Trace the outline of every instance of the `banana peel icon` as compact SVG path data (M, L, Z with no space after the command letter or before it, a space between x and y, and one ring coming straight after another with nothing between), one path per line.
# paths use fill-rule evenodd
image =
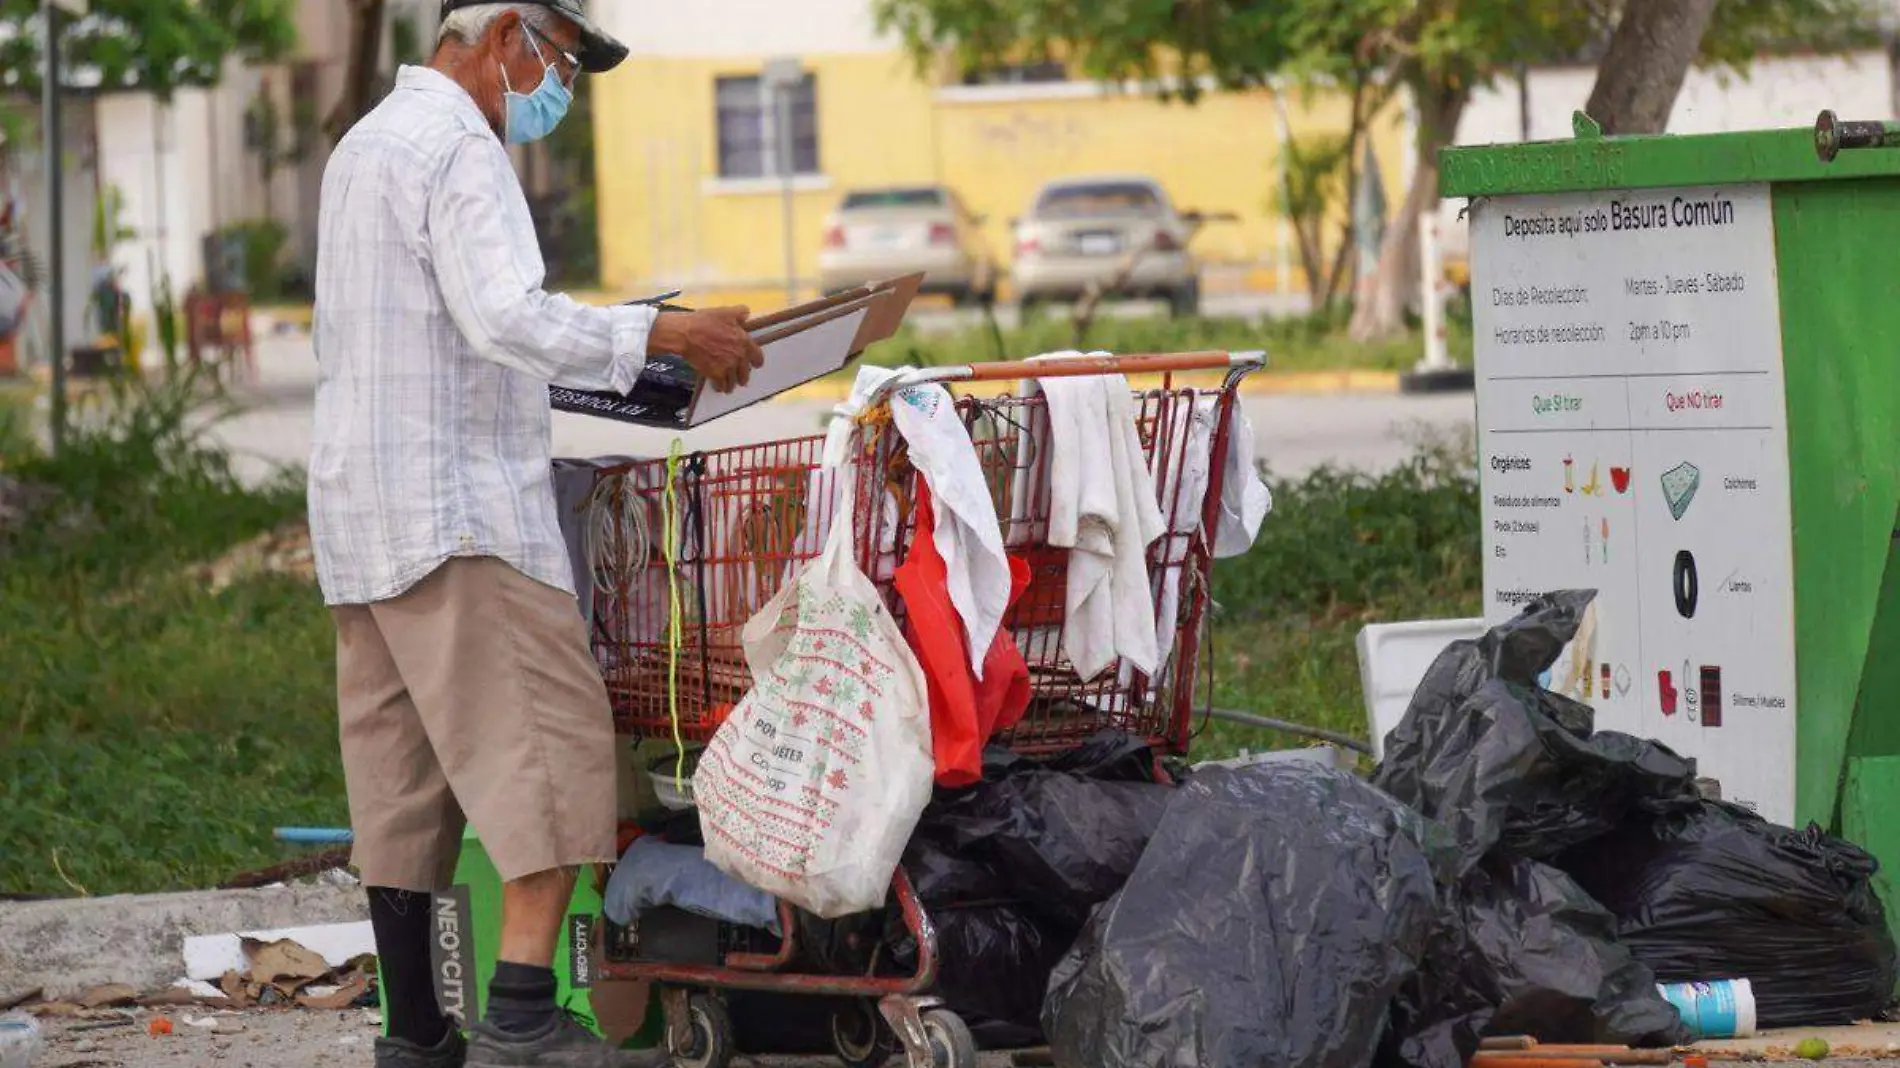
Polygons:
M1588 496L1602 496L1603 488L1600 477L1600 463L1593 462L1589 480L1577 490L1581 493Z

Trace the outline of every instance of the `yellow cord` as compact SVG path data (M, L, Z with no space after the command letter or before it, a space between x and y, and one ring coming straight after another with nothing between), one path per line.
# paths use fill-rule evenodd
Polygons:
M671 726L676 748L675 789L684 793L685 751L678 702L678 665L683 633L683 614L679 595L678 570L680 524L676 488L677 475L683 453L682 439L674 438L667 461L663 498L663 548L668 571L669 601L668 643L669 649L669 677L668 697Z

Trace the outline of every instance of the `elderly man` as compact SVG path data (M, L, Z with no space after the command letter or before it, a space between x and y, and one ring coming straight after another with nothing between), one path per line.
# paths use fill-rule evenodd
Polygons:
M545 271L525 200L504 147L546 137L565 115L577 76L614 68L628 52L587 19L578 0L502 3L444 0L442 38L430 66L403 68L389 97L345 136L328 165L322 192L315 331L320 376L308 498L320 581L337 626L339 711L357 866L367 887L388 1002L387 1034L375 1051L378 1068L631 1064L555 1004L554 951L579 866L614 859L616 774L609 700L589 650L551 491L549 384L628 391L651 353L678 353L719 389L744 383L763 357L743 328L744 308L669 315L638 307L591 308L543 291ZM430 969L430 897L451 879L465 822L471 822L504 880L500 961L467 1044L436 1003Z

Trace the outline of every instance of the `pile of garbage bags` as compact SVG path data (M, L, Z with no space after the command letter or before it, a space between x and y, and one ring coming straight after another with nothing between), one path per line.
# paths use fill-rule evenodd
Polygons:
M1125 1068L1192 1063L1199 1068L1464 1068L1486 1034L1531 1034L1546 1042L1665 1046L1692 1038L1657 982L1750 979L1762 1027L1843 1024L1884 1014L1900 975L1868 854L1819 830L1781 828L1697 792L1695 764L1655 742L1594 728L1591 708L1541 688L1538 681L1575 634L1593 593L1548 594L1479 639L1449 645L1427 673L1370 781L1307 761L1276 761L1167 776L1141 741L1110 733L1053 762L987 751L979 784L937 794L910 841L902 863L939 935L939 995L989 1049L1049 1044L1059 1067ZM797 917L809 965L827 970L911 974L919 948L892 911L834 921ZM646 899L695 905L678 875L640 888ZM753 1052L796 1052L823 1036L783 1036Z
M1875 863L1864 852L1819 831L1779 828L1697 793L1694 764L1655 742L1594 728L1590 708L1540 688L1538 680L1574 635L1593 593L1551 594L1479 639L1450 645L1428 672L1371 781L1293 762L1203 773L1172 794L1149 846L1125 886L1095 914L1053 974L1043 1020L1058 1065L1133 1068L1155 1065L1463 1068L1486 1034L1532 1034L1547 1042L1669 1046L1692 1038L1655 984L1661 981L1750 978L1763 1025L1848 1023L1886 1010L1896 982L1895 949L1872 885Z

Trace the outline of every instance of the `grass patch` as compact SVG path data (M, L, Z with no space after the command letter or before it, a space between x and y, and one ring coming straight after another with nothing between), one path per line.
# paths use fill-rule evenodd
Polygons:
M1350 340L1339 317L1322 315L1283 319L1207 318L1168 319L1161 317L1136 319L1106 318L1096 322L1085 347L1123 354L1198 351L1267 351L1271 372L1354 370L1397 371L1416 365L1423 351L1419 334L1410 333L1385 342L1363 343ZM923 333L907 327L890 341L868 350L866 360L881 366L936 366L991 362L1000 358L1019 359L1048 352L1075 348L1072 326L1065 318L1045 315L1017 329L994 332L986 325L944 333ZM1449 329L1453 358L1469 363L1470 331L1454 322Z
M302 488L292 479L252 491L239 484L224 457L184 431L186 413L205 398L190 382L139 393L90 426L76 427L59 459L45 457L17 433L1 439L0 468L10 477L55 488L58 495L7 536L0 557L0 740L0 894L112 893L213 885L239 871L279 859L270 827L287 822L335 823L345 818L334 726L331 631L319 598L306 585L270 577L242 581L214 597L187 568L302 512Z
M1355 643L1358 630L1368 623L1478 615L1481 602L1481 529L1475 460L1469 447L1425 442L1411 462L1379 476L1319 469L1300 481L1275 485L1276 505L1252 553L1215 564L1213 587L1219 605L1213 647L1217 668L1214 704L1286 721L1320 727L1363 739L1368 735ZM1213 722L1195 743L1197 756L1224 757L1244 747L1256 750L1312 745L1308 739Z

